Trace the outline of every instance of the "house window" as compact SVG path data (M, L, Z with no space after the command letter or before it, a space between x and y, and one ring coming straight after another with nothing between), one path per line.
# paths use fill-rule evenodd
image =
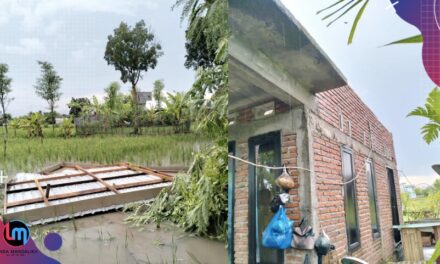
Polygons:
M344 198L345 214L346 226L348 245L349 250L354 249L360 245L360 238L358 220L357 214L356 197L355 185L354 176L353 155L351 150L343 147L342 152L342 171L343 181L348 183L344 185Z
M260 167L249 167L249 234L248 238L249 258L249 263L266 264L280 264L284 263L284 250L267 248L262 245L262 235L264 230L271 221L273 214L270 209L270 204L273 197L280 191L275 183L276 179L282 172L278 170L270 170ZM281 166L281 139L280 132L273 132L266 134L249 138L249 160L252 162L269 166Z
M366 162L365 169L367 178L368 188L369 205L370 211L370 215L371 225L373 237L377 238L378 237L380 236L380 233L377 208L376 191L375 176L374 177L373 166L371 160L367 160Z

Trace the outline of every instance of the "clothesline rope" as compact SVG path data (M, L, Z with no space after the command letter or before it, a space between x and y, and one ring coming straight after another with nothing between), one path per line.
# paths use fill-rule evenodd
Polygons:
M327 178L316 175L314 171L307 168L295 166L271 166L260 164L255 163L248 160L243 159L230 154L228 154L228 157L247 164L257 167L265 168L271 170L282 169L286 168L287 169L293 169L306 171L310 172L316 176L316 177L324 180L328 182L331 182L336 185L340 185L342 186L350 183L357 180L358 178L364 170L366 165L366 161L359 172L357 172L356 176L352 179L348 181L344 182L340 182L327 179ZM371 148L367 158L368 159L370 158L372 153L372 149Z

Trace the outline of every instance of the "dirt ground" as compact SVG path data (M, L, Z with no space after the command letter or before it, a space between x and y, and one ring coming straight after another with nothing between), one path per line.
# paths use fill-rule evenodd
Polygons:
M32 227L31 231L38 246L45 254L59 260L62 264L76 263L91 263L95 264L104 263L126 264L135 263L197 263L222 264L227 263L227 251L224 243L203 238L193 236L170 224L162 224L161 229L156 229L154 225L147 225L141 229L123 223L125 215L120 212L114 212L81 218L72 221L67 221L41 226ZM50 231L56 231L63 237L63 244L60 250L53 252L48 251L43 244L44 234Z

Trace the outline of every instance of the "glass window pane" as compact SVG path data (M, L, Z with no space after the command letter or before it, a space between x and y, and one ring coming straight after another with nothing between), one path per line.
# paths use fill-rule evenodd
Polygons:
M261 245L263 231L267 226L274 214L270 210L270 202L277 192L277 186L275 183L276 177L278 176L276 171L258 167L256 168L257 200L257 250L257 263L279 263L283 260L278 259L280 255L278 250L266 248ZM256 163L272 166L277 165L276 152L274 144L263 144L255 146L256 159Z
M369 202L370 214L371 225L373 234L378 234L379 232L378 217L377 213L376 196L376 188L375 184L373 171L372 164L371 162L367 162L365 168L367 177L368 189Z
M350 246L355 246L359 241L359 232L357 218L357 214L355 188L355 181L345 184L344 191L345 207L345 211L347 234L347 238ZM343 178L344 182L351 181L354 177L354 173L352 159L352 154L343 150L342 159L342 167Z

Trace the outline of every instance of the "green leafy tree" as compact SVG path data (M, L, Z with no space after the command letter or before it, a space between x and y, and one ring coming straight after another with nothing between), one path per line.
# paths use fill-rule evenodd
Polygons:
M11 86L12 79L8 77L7 77L6 73L7 75L9 69L7 65L5 64L0 64L0 102L2 113L2 123L4 127L5 131L4 136L4 158L6 158L7 147L8 135L8 115L6 111L7 107L7 106L12 99L10 98L9 97L9 93L12 91L10 86Z
M23 120L22 125L23 127L27 129L28 135L29 138L38 137L40 138L42 145L43 143L44 134L43 132L43 128L45 120L44 116L39 112L34 113L30 114L28 118Z
M73 119L71 117L69 118L65 118L62 123L62 130L64 138L69 138L73 136L74 127L73 123Z
M433 184L432 186L434 191L437 192L439 192L440 190L440 179L436 179Z
M156 102L156 109L160 109L161 108L161 104L163 99L162 96L162 92L164 88L164 85L163 80L156 80L153 85L154 86L153 93L153 97Z
M185 46L187 51L185 66L188 68L192 68L196 69L213 67L216 63L215 61L219 44L223 38L225 38L228 27L227 11L225 14L224 10L227 10L227 1L223 0L205 0L201 1L193 0L178 0L172 8L182 7L181 18L182 21L186 19L189 21L186 33L186 42Z
M55 126L55 112L56 104L59 100L62 95L60 91L62 79L57 73L54 69L53 65L51 63L43 61L38 61L39 66L40 64L42 76L37 79L37 84L35 85L36 93L48 103L50 112L50 122L52 125L54 132Z
M138 210L128 219L138 224L143 224L150 221L161 222L165 218L176 223L188 230L193 231L200 235L215 237L222 240L226 239L227 215L227 186L228 182L227 167L227 111L228 94L227 90L228 82L228 24L228 0L178 0L174 7L182 7L182 19L187 19L188 23L186 34L187 41L196 52L204 52L206 48L210 51L202 56L196 56L187 50L187 67L194 67L197 71L196 79L187 96L191 103L193 117L198 123L197 127L199 132L209 134L215 143L198 153L187 174L178 175L174 181L171 188L163 190L153 203L147 213L142 213ZM203 39L199 36L203 30Z
M145 113L146 117L147 124L153 126L155 122L157 117L156 112L156 110L154 109L147 109Z
M112 111L117 109L116 108L120 105L120 97L121 99L120 92L120 87L119 83L115 82L113 82L106 88L105 89L106 96L105 99L105 103L106 107Z
M105 90L106 95L105 100L103 111L104 118L110 123L111 127L113 127L122 120L125 115L124 96L120 92L120 85L116 82L112 82Z
M18 119L14 119L9 122L10 127L14 130L14 135L16 138L17 134L17 129L21 128L20 127L20 120Z
M83 109L91 104L89 99L87 98L72 98L70 102L68 103L69 111L69 115L75 118L80 117L81 113L82 113Z
M157 41L151 29L147 28L145 22L142 20L138 22L133 28L122 22L114 31L114 35L109 35L104 57L108 64L114 66L121 74L121 79L123 83L129 82L131 85L131 90L134 113L134 133L137 134L139 130L138 117L138 108L137 83L142 77L142 73L155 68L159 57L163 55L161 46Z
M6 76L8 72L9 68L6 64L0 64L0 103L2 112L2 116L3 124L5 128L5 132L7 136L8 131L7 122L8 118L8 114L6 109L11 99L9 95L12 90L11 89L11 85L12 79Z
M422 127L421 131L423 138L428 145L438 138L440 130L440 90L436 87L429 94L424 107L418 107L414 110L409 113L408 116L416 116L423 117L429 120L427 124Z

